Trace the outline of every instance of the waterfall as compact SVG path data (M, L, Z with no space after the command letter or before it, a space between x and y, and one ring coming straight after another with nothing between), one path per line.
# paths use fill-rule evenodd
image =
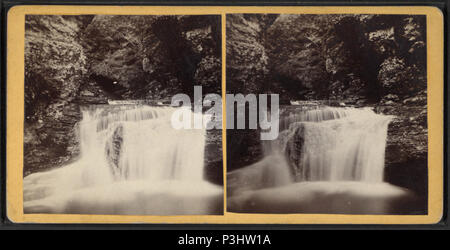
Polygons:
M387 130L391 117L374 113L370 108L343 108L326 107L317 109L285 114L280 118L281 130L279 139L268 146L265 151L268 156L283 151L291 168L296 181L348 181L383 182L384 158L387 134Z
M278 139L273 141L263 141L263 159L249 166L227 173L227 203L228 211L246 213L315 213L338 214L400 214L415 213L417 197L408 190L383 182L384 160L388 125L393 117L377 114L371 108L325 107L317 105L316 107L287 107L282 110L280 117L280 133Z
M221 189L203 180L206 129L174 129L171 124L171 115L179 108L167 107L156 107L138 104L120 104L111 105L98 105L82 108L82 119L79 126L80 159L74 163L51 171L33 174L24 178L24 211L37 212L115 213L124 214L142 213L147 214L164 214L203 213L210 205L203 205L199 200L202 196L213 199L220 197ZM137 205L125 202L133 196ZM191 112L194 117L204 115ZM92 211L86 211L89 206Z
M288 108L282 112L279 119L280 127L279 137L273 141L262 141L264 159L249 166L228 173L228 194L238 194L245 191L284 186L293 184L297 182L331 182L335 183L348 181L366 183L383 183L384 167L384 159L388 125L392 117L374 113L370 108L349 108L321 107L317 106L306 110L301 107L292 109Z
M202 129L178 130L172 128L170 120L175 108L165 107L137 106L118 106L118 110L107 110L100 108L93 110L84 110L81 125L81 141L82 157L91 162L97 162L96 168L106 167L106 171L110 171L114 179L133 180L156 180L173 179L199 181L203 179L203 169L205 137L206 131ZM96 175L97 179L103 178Z

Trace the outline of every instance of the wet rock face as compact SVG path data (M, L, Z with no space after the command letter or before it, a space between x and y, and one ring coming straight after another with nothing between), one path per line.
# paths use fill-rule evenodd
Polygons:
M222 139L222 130L215 129L211 130L207 130L206 143L205 147L204 160L204 178L209 181L215 184L223 185L223 162Z
M106 157L111 170L115 178L122 178L126 179L127 177L127 173L122 173L126 175L125 176L121 176L121 170L119 164L122 150L123 138L123 126L118 126L114 131L112 135L108 140L105 147Z
M76 142L77 132L75 124L80 120L81 116L78 106L73 103L77 97L83 77L87 70L86 55L79 37L79 32L90 17L80 18L61 16L26 16L25 49L25 97L24 170L25 176L31 172L56 166L71 159L76 156L79 150Z
M71 20L61 16L26 16L26 23L25 56L25 83L26 81L25 96L26 108L25 113L27 121L33 121L38 120L39 116L43 114L49 106L55 107L51 112L58 112L59 105L50 105L63 101L69 101L75 98L82 79L82 75L86 72L86 55L80 43L78 34L81 24L75 20Z
M293 136L289 138L286 144L286 149L285 154L289 164L292 170L292 172L295 178L300 175L301 171L303 170L299 168L302 154L302 149L304 145L305 141L305 129L303 123L295 128L295 131Z
M259 130L244 129L227 129L227 171L232 171L243 167L248 166L257 162L263 158L263 154L262 143L260 139L260 135Z
M77 139L78 130L76 124L81 120L81 116L78 105L69 103L64 105L58 109L60 116L53 113L44 113L39 116L41 118L36 122L24 122L24 176L33 172L45 170L68 162L75 159L79 152L79 147Z
M411 189L426 196L428 183L427 179L428 143L428 132L426 92L425 90L414 96L407 98L402 101L388 100L384 100L376 107L376 111L385 114L395 116L389 125L387 143L385 154L385 180L394 184Z

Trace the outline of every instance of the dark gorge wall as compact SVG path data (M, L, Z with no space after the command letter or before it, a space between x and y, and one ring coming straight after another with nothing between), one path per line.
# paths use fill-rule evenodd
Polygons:
M172 95L182 92L193 96L193 85L203 85L203 93L221 93L221 44L220 17L214 16L26 16L25 73L25 106L24 171L25 175L38 171L60 166L75 159L79 153L79 146L77 142L77 124L81 119L80 107L84 105L107 103L107 99L145 99L155 101L169 101ZM220 150L221 141L213 140L218 146L214 150ZM217 165L211 156L209 161Z
M78 107L75 103L80 91L80 87L84 80L87 72L87 62L85 50L79 35L81 30L89 21L90 17L82 18L55 16L26 16L25 49L25 91L24 174L58 165L71 159L78 153L76 138L75 124L79 121L81 116Z
M261 92L266 86L266 79L268 72L269 60L265 46L265 34L268 27L278 15L265 15L235 14L233 15L227 15L226 32L226 44L227 62L226 66L227 82L227 92L236 93L254 93Z
M425 69L425 18L421 16L362 15L245 15L227 15L227 62L228 90L232 92L275 92L287 99L308 99L327 98L352 101L377 102L386 94L395 94L401 97L417 93L426 88Z
M427 115L426 48L426 16L383 15L230 15L227 18L227 91L234 93L279 93L281 103L287 104L292 100L332 100L336 103L343 102L347 105L375 107L376 112L395 116L389 127L386 154L386 180L394 184L412 189L419 193L426 193L427 187ZM234 169L248 165L261 159L261 150L260 143L255 141L254 131L228 131L229 135L233 133L238 136L228 136L228 169ZM243 156L240 154L251 151Z
M203 86L207 91L220 93L221 65L220 59L221 55L220 20L217 16L96 16L83 32L85 39L86 49L89 55L89 71L92 79L102 85L112 95L118 98L140 98L163 99L180 92L193 95L193 83Z
M415 95L426 89L425 16L377 15L279 15L229 15L227 25L227 62L228 90L243 93L250 90L257 92L275 92L287 99L334 99L345 100L351 103L376 103L389 94L396 95L401 99Z

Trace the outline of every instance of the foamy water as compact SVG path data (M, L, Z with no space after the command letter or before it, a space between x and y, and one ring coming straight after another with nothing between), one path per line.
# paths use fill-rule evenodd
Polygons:
M80 139L81 157L77 162L51 171L32 174L24 178L24 213L64 213L117 214L204 214L219 212L222 199L222 188L204 181L204 156L206 131L202 129L175 129L170 125L171 117L176 108L162 107L154 107L143 105L104 105L83 109L83 119L80 124ZM203 115L191 113L193 117Z
M383 182L384 159L388 125L392 117L374 113L371 109L341 108L327 108L308 111L281 117L282 123L286 124L285 130L281 131L279 141L271 142L265 149L265 155L282 154L287 155L288 161L294 170L295 180L300 181L358 181Z
M383 182L379 183L359 182L352 181L348 182L317 181L311 182L307 181L294 183L287 185L263 189L251 190L241 192L231 197L227 200L227 204L230 211L235 212L270 213L318 213L341 214L401 214L414 212L414 202L416 202L416 197L408 190L388 184Z
M228 207L231 212L289 213L321 213L380 214L401 213L408 210L409 204L415 200L414 195L408 190L383 182L385 151L388 125L393 117L377 114L370 109L324 107L311 110L297 110L280 116L280 137L275 141L263 142L264 159L254 164L228 173Z

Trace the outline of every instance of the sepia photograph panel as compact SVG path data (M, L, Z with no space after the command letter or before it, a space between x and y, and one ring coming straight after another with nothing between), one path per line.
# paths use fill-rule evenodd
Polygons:
M186 215L223 214L223 190L222 129L207 130L203 128L176 129L171 122L173 115L181 109L187 110L189 116L205 119L207 108L196 110L189 104L187 108L172 105L172 97L179 94L189 97L194 96L194 86L200 86L204 94L213 93L221 96L222 57L221 16L211 15L25 15L25 98L23 192L24 214ZM209 121L222 118L208 116Z
M254 129L250 128L251 121L247 120L245 129L227 127L227 211L241 213L280 213L426 215L428 192L428 155L426 28L426 15L313 14L227 14L226 19L226 78L227 94L269 94L273 100L278 94L279 108L273 106L261 114L261 102L258 103L259 116L272 117L271 125L278 126L279 132L275 139L263 140L261 135L265 130L258 126ZM237 102L233 104L227 103L227 113L240 108ZM251 113L250 98L247 103L240 103L246 112Z

